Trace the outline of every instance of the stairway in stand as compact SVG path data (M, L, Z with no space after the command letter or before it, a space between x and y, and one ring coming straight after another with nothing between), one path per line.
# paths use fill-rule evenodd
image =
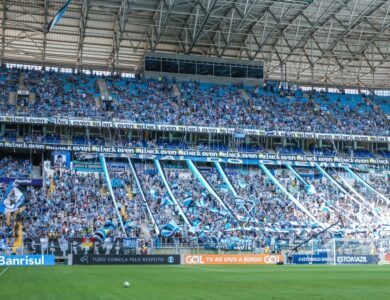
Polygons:
M109 95L106 81L103 79L98 79L97 81L101 97L107 97L107 99Z
M14 228L14 242L12 248L12 253L16 253L17 254L18 249L22 249L23 247L23 227L21 222L17 222Z
M144 240L148 241L152 238L151 237L150 229L149 229L147 224L145 223L141 223L140 226L141 231L144 238Z

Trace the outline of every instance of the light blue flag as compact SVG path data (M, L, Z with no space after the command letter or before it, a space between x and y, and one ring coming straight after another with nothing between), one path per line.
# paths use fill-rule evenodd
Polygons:
M212 207L213 208L209 208L209 211L216 213L220 213L219 212L218 208Z
M199 218L197 218L192 221L193 226L197 227L198 226L199 226L201 222Z
M195 204L199 207L206 207L206 204L204 198L203 197Z
M236 197L235 200L236 205L242 205L246 202L245 201L244 199L240 197Z
M59 10L58 11L56 15L54 17L48 24L47 28L47 32L50 32L53 28L60 20L63 16L67 10L72 0L67 0L63 7Z
M180 227L177 225L175 221L171 220L170 222L165 225L164 226L162 230L161 229L161 234L166 237L169 237L174 234L180 231Z
M183 200L183 205L187 207L191 206L193 203L192 197L188 197Z

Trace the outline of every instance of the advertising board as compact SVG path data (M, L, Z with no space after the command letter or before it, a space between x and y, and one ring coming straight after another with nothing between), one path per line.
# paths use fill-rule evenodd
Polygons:
M197 264L206 265L227 264L225 265L234 264L275 264L281 261L285 261L283 255L256 254L198 254L194 255L184 255L184 264Z

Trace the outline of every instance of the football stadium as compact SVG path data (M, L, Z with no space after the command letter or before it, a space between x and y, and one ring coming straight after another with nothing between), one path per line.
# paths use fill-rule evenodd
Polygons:
M0 0L1 47L0 52L0 300L191 299L241 300L278 299L390 299L390 0Z

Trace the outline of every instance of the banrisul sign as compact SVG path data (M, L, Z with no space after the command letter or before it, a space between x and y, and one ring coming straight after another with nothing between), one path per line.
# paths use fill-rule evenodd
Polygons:
M55 265L55 256L53 255L23 255L25 256L17 255L0 255L0 266L50 266Z

